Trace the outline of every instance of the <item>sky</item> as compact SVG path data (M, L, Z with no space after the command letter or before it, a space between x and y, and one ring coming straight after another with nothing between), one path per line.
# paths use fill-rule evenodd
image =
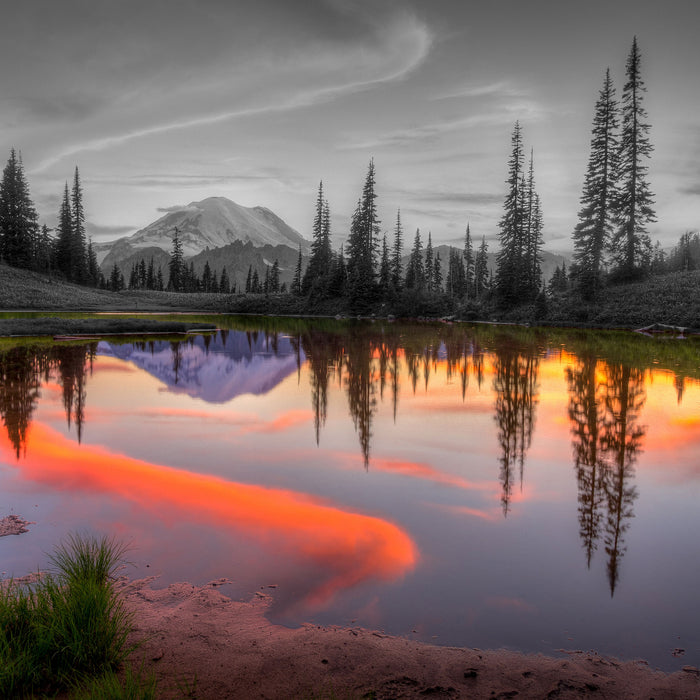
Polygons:
M683 232L700 227L700 48L696 39L700 8L695 0L589 0L583 2L564 0L430 0L62 0L24 0L3 11L3 35L0 45L0 159L14 147L21 151L30 190L42 223L55 224L65 181L80 167L89 232L97 243L128 235L156 220L167 208L214 196L225 196L244 206L267 206L309 239L319 181L323 180L336 246L346 239L350 217L360 195L370 159L375 159L379 216L391 238L398 208L409 242L417 227L436 244L462 245L467 222L477 242L483 235L495 248L504 195L512 128L519 119L527 151L533 150L536 184L543 204L545 249L569 251L589 149L594 106L608 66L620 98L626 61L635 34L638 39L653 153L647 178L656 197L657 222L650 226L651 238L671 247Z

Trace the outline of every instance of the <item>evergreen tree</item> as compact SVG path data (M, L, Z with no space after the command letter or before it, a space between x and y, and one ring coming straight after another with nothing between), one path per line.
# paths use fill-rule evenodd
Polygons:
M159 267L156 277L156 289L159 291L164 291L164 282L163 278L162 269Z
M370 162L361 197L352 219L350 234L348 240L348 251L347 271L349 291L354 305L361 308L371 301L374 289L376 260L378 251L379 221L377 213L375 188L376 187L374 162L372 158Z
M382 250L380 262L379 283L380 291L383 297L387 296L391 288L391 266L389 256L389 252L387 244L386 233L383 237L382 246Z
M172 251L170 256L169 265L169 276L168 289L175 292L182 291L185 269L182 246L179 237L179 231L177 227L174 227Z
M80 284L86 284L88 280L88 268L84 210L82 188L78 169L76 165L71 196L71 208L73 229L72 234L71 259L71 279Z
M425 261L425 286L430 294L432 291L434 275L434 256L433 252L431 232L429 230L428 241L426 246Z
M302 273L302 254L301 245L300 243L298 255L297 262L293 279L291 285L291 293L295 295L301 295Z
M253 290L252 285L252 265L249 265L249 269L247 275L245 289L245 294L252 293Z
M203 271L201 283L201 288L203 292L210 293L212 285L212 277L213 279L211 268L208 260L206 260Z
M414 239L414 244L411 253L406 274L405 287L408 289L414 289L421 292L425 286L425 273L423 259L422 246L420 230L416 228L416 233Z
M17 158L16 151L12 149L0 183L0 258L12 266L30 268L33 264L32 256L39 236L38 218L33 204L30 198L29 189L24 174L21 158Z
M640 54L635 36L626 66L627 81L624 86L622 97L622 125L618 161L618 174L619 190L616 204L617 228L612 239L612 254L618 278L627 279L634 278L649 268L651 257L651 243L647 230L647 224L656 220L653 204L653 197L647 181L647 162L653 150L648 136L649 124L645 122L647 114L642 105L643 94L646 90L640 74Z
M511 139L512 149L509 161L509 174L507 180L508 190L504 203L504 214L500 222L499 240L501 247L497 259L496 288L499 305L503 308L509 308L517 305L520 301L523 248L523 215L522 208L523 194L522 190L523 176L523 145L520 124L516 122Z
M231 286L227 271L224 265L221 275L219 283L219 292L223 294L231 294Z
M64 276L68 280L72 280L72 251L73 229L72 216L68 186L65 182L64 194L59 214L58 229L58 235L56 243L55 253L56 259L55 263L57 268Z
M609 69L607 68L603 85L595 106L589 159L581 199L581 208L578 215L579 221L573 233L574 245L574 260L576 268L576 286L581 296L588 300L595 298L603 285L604 255L612 237L616 197L616 162L618 146L617 132L618 126L618 108Z
M327 276L329 272L332 254L330 239L330 212L328 203L324 198L322 180L319 184L316 206L316 211L313 224L311 254L301 285L302 293L307 294L314 288L317 292L323 292L327 282Z
M156 290L156 275L154 265L154 260L151 255L148 266L147 270L146 283L146 288L149 290Z
M251 293L258 294L262 293L262 288L259 277L258 271L256 268L253 273L251 284Z
M42 272L50 273L53 264L54 250L54 242L50 234L50 229L44 224L41 229L37 251L37 258L35 262L36 269Z
M109 288L113 291L120 291L124 286L124 282L122 274L117 264L118 263L114 263L110 275Z
M393 252L391 264L391 278L392 284L395 290L401 289L401 283L403 275L402 264L401 260L403 244L403 233L400 214L400 208L397 212L396 224L394 231L394 239Z
M87 284L92 287L99 287L99 282L100 272L96 254L94 250L91 238L89 237L86 256L87 262Z
M465 281L465 285L467 297L471 297L474 292L474 269L475 259L470 231L470 226L468 222L466 230L463 255L464 259Z
M475 259L474 274L474 289L476 298L481 298L484 294L488 286L489 273L488 268L488 247L484 236L482 236L482 241Z
M439 251L436 254L434 263L433 272L433 283L432 281L433 290L437 293L442 293L442 286L443 277L442 270L442 263Z
M269 292L275 294L279 293L280 289L280 270L279 263L276 258L270 270L269 288Z
M542 233L543 223L539 196L536 192L534 178L534 165L533 152L531 151L527 180L522 188L524 204L523 215L523 270L521 282L521 292L523 299L533 301L537 296L540 290L542 280L541 263L541 248L543 244Z

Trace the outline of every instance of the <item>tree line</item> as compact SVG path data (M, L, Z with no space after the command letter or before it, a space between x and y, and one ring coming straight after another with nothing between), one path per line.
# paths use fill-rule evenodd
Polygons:
M594 301L610 285L659 273L696 269L700 256L697 234L685 233L670 255L651 243L647 226L656 220L653 195L648 180L648 164L653 151L643 99L646 89L641 73L641 53L635 36L625 65L625 82L618 102L609 67L595 105L589 156L581 194L578 221L572 234L574 249L572 264L559 266L546 286L542 275L543 211L535 180L534 149L526 150L522 126L516 121L512 132L502 216L497 227L499 247L494 271L488 268L488 245L484 235L477 246L468 222L462 248L450 246L445 261L434 248L430 230L425 237L417 227L409 249L399 208L391 233L383 232L379 216L376 168L371 158L344 245L334 251L331 240L331 212L322 181L319 185L315 204L310 255L305 266L301 248L290 286L280 282L279 261L261 271L250 266L245 282L230 278L225 268L219 273L207 263L201 276L195 275L193 264L185 261L177 228L174 232L167 273L141 259L126 279L116 263L105 281L99 269L91 242L86 240L80 176L76 166L72 189L65 185L55 237L46 226L39 227L20 158L13 149L0 184L0 259L11 265L61 274L66 280L85 285L163 291L262 294L290 294L300 298L300 307L312 309L326 302L357 312L382 309L402 311L425 309L436 313L457 312L483 315L531 306L540 317L546 317L548 299L564 294L575 300Z

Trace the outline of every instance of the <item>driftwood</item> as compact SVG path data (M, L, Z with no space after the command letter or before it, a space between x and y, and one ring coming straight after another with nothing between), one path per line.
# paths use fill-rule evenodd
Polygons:
M634 330L636 332L645 335L650 336L662 334L672 334L677 333L676 339L684 339L687 327L678 326L658 323L655 323L648 326Z

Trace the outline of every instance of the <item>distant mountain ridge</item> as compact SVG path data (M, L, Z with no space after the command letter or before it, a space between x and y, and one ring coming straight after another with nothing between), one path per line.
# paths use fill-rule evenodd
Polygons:
M158 249L169 254L172 249L174 231L177 226L184 256L190 258L209 250L219 249L236 242L249 243L255 248L267 246L285 246L295 251L300 247L304 253L308 252L310 243L267 207L244 207L224 197L211 197L183 206L174 208L152 223L130 236L119 239L113 243L96 246L99 261L103 270L109 270L115 263L123 269L125 260L143 257L147 259Z

